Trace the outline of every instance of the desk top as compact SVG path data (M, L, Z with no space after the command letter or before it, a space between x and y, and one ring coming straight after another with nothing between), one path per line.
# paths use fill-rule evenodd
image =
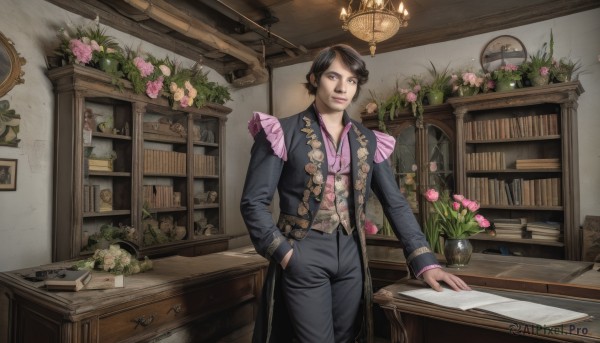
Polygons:
M77 292L55 291L49 291L44 288L44 282L33 282L26 280L23 276L42 270L65 268L72 266L72 262L59 262L42 266L0 273L0 284L10 285L13 291L21 293L26 296L44 300L46 303L68 309L69 315L77 315L94 309L92 304L100 304L105 307L157 293L164 292L175 292L180 289L225 278L232 278L247 272L267 267L268 261L256 253L253 248L246 248L193 257L173 256L153 260L153 269L147 272L126 276L124 280L124 287L100 290L82 290Z
M543 328L516 322L487 313L475 311L463 311L459 309L448 308L398 295L398 292L422 288L426 284L415 280L405 280L383 288L374 295L374 301L385 309L402 313L407 313L464 325L475 326L507 333L568 342L600 342L600 300L585 299L510 290L501 290L482 287L473 287L474 289L514 299L532 302L586 313L594 317L592 320L550 328Z
M458 275L470 285L544 293L582 297L593 299L600 299L600 265L588 262L509 256L494 255L474 253L467 267L461 268L444 268L448 272ZM381 268L406 269L406 263L401 249L397 248L380 246L368 246L367 250L371 264ZM440 255L439 259L444 259Z

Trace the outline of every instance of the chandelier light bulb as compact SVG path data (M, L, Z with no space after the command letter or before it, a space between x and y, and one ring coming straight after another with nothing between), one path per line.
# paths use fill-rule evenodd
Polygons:
M407 27L408 12L401 0L398 7L393 4L398 0L361 0L358 5L358 8L352 8L352 0L350 0L347 8L343 8L339 15L342 22L342 29L350 31L356 37L369 43L369 49L373 57L376 49L376 43L389 39L397 33L400 27Z

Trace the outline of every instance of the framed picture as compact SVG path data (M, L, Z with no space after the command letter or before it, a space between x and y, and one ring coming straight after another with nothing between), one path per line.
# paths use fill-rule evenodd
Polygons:
M16 191L17 179L17 159L0 159L0 191Z

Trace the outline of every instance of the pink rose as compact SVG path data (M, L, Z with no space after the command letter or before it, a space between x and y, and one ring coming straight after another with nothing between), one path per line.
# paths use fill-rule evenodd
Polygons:
M78 39L72 39L69 43L69 47L75 57L77 63L81 64L85 64L89 63L92 57L92 47L84 43Z
M146 94L151 98L156 99L160 93L162 89L163 85L163 77L159 77L157 80L153 81L148 81L146 84Z
M486 228L490 226L490 222L480 214L478 214L474 216L475 221L478 223L479 227Z
M143 60L143 58L139 57L139 56L133 59L134 64L140 72L140 73L142 77L146 77L152 74L154 70L154 66L150 63Z
M426 191L424 195L427 201L432 202L434 202L438 200L439 198L439 193L434 189L430 189Z
M417 98L416 94L412 92L408 92L406 95L406 100L411 103L414 103L417 99Z
M540 75L543 76L547 76L549 73L549 68L544 66L540 68Z

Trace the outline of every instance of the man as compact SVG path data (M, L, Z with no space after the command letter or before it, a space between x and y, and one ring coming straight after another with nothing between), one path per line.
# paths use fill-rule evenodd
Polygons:
M443 281L456 290L469 290L468 286L459 278L442 270L431 252L410 208L396 185L387 159L393 150L394 140L390 136L370 130L350 119L345 110L358 95L369 75L364 62L355 50L345 45L336 45L320 52L307 75L306 87L315 100L306 110L296 115L279 120L266 114L255 113L249 126L255 140L241 201L241 211L256 250L271 261L264 289L263 304L255 327L254 342L313 342L318 343L372 341L371 297L372 292L367 262L364 228L366 219L365 210L370 188L375 192L396 234L404 245L407 262L416 276L421 277L435 289L441 290L438 281ZM276 188L279 193L281 214L277 223L273 221L269 207Z

